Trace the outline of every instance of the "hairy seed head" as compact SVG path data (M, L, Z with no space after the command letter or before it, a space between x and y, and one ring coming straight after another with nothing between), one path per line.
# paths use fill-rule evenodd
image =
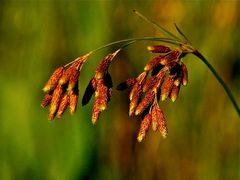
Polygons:
M161 100L164 101L168 96L171 91L174 84L174 79L173 77L169 75L165 82L164 83L161 90Z
M59 84L58 84L53 93L51 102L49 110L48 117L49 120L53 120L55 116L55 115L60 103L62 92L62 86Z
M60 67L56 69L51 76L46 84L43 89L44 92L47 92L54 89L57 85L59 80L63 74L64 70L64 67Z
M154 46L148 46L147 49L153 53L167 53L171 51L172 50L168 47L163 45L156 45Z
M154 99L155 95L155 94L152 90L150 93L149 91L138 105L135 111L135 115L137 115L141 114L144 110L150 106L150 103L151 105Z
M60 102L59 108L58 109L56 117L57 115L57 118L61 118L63 113L64 113L67 108L69 104L69 94L68 96L67 94L63 96Z
M148 113L144 118L141 123L140 128L137 139L138 139L138 142L140 142L145 138L147 131L148 131L151 124L151 120L152 118L151 114Z
M41 105L44 109L46 107L50 104L52 97L53 96L49 93L47 93L44 97L42 101Z
M183 62L182 64L182 69L183 75L182 79L182 83L185 87L188 83L188 71L186 66Z

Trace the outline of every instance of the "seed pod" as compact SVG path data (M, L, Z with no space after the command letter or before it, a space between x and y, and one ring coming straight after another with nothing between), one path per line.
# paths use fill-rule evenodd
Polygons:
M155 104L152 109L151 116L152 114L152 127L155 132L158 128L161 134L164 138L167 137L167 133L168 133L166 121L164 117L163 112L159 107L159 106Z
M157 83L158 79L156 76L153 76L151 77L144 82L143 87L143 91L144 93L153 88L156 83Z
M148 46L147 49L153 53L167 53L171 51L172 50L168 47L163 45L156 45L154 46Z
M52 97L53 96L49 93L47 93L44 97L42 101L41 105L44 109L46 107L50 104Z
M165 65L174 61L179 61L180 52L177 50L173 50L175 51L172 51L163 57L160 61L161 64L164 65Z
M161 92L161 100L164 101L168 96L171 91L174 84L174 79L173 77L169 75L165 82L164 82Z
M71 91L76 85L78 81L80 74L79 70L75 69L69 79L68 87L67 91Z
M64 113L66 109L69 104L69 95L64 95L62 99L61 100L57 113L57 116L56 114L57 118L61 118L63 113Z
M162 55L158 56L149 61L144 68L144 71L150 71L151 70L158 65L159 65L161 60L164 56L160 56Z
M56 69L51 76L46 84L43 89L44 92L49 92L49 91L54 89L57 85L59 80L63 74L64 70L64 67L60 67Z
M182 79L182 83L185 87L188 83L188 71L186 66L183 62L182 64L182 69L183 75Z
M147 114L144 118L141 123L140 128L137 139L138 139L138 142L140 142L145 138L147 131L148 131L151 124L151 120L152 118L151 114Z
M132 78L128 79L125 81L119 84L116 88L116 89L121 91L127 89L131 87L135 84L136 80L135 78Z
M75 70L79 70L79 64L81 64L77 61L78 62L73 63L64 73L61 78L60 77L59 84L60 84L62 85L67 83L72 75L77 71Z
M153 90L155 94L157 94L162 85L163 81L164 81L165 75L166 73L165 68L163 69L158 73L156 77L157 77L157 82L152 89L152 92Z
M174 102L175 102L178 96L180 90L180 86L173 85L173 87L170 94L170 99Z
M92 96L96 89L96 83L97 83L95 78L92 78L89 82L84 93L82 100L82 106L85 106L90 101Z
M95 124L96 124L96 123L99 118L101 112L100 111L98 105L96 100L93 106L92 115L92 123Z
M60 103L62 92L62 86L59 84L58 84L53 93L51 102L49 110L48 117L49 120L53 120L55 116L55 115Z
M135 114L136 116L140 114L147 108L151 105L149 104L152 104L153 100L154 100L155 94L152 90L151 92L147 93L140 103L138 105L135 111Z
M134 89L134 93L132 93L132 99L130 99L129 112L129 116L133 115L136 107L137 107L137 106L139 102L140 96L141 98L142 92L141 85L138 85L137 83L136 89ZM132 87L134 88L136 87Z
M97 88L95 94L96 100L98 105L98 109L101 111L105 110L107 106L108 94L108 89L104 84L104 83L103 79L99 79L101 80L98 80L97 84Z
M73 90L72 90L68 93L69 95L69 109L71 114L74 114L76 112L78 100L79 91L78 88L78 83L77 83Z
M140 90L142 87L142 85L148 73L146 72L144 72L140 74L136 79L136 83L134 84L129 96L130 102L133 98L133 96L136 92L140 93L140 97L141 96L142 90L140 92Z
M108 54L105 58L101 61L96 70L95 78L98 79L100 79L104 77L104 75L107 71L109 67L109 66L113 59L120 50L118 50L113 53Z

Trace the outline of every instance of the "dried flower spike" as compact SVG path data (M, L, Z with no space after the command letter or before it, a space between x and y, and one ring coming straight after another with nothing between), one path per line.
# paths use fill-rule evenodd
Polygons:
M151 114L148 113L144 118L142 122L141 123L140 129L138 135L137 140L138 138L138 142L140 142L145 138L147 131L148 131L151 124L151 120L152 118Z

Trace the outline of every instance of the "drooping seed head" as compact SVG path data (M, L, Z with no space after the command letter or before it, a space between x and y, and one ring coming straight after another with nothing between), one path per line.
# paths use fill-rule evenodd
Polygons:
M174 79L170 74L164 83L161 90L161 100L164 101L168 96L171 91L174 84Z
M168 47L163 45L156 45L154 46L148 46L147 49L153 53L167 53L171 51L172 50Z
M134 92L131 101L130 99L129 112L129 116L132 116L134 113L137 106L139 102L140 96L141 98L142 92L141 85L138 85L136 90Z
M163 65L165 65L174 61L179 61L180 51L178 50L174 50L172 51L166 55L162 58L161 57L160 63Z
M63 74L64 70L64 67L60 67L56 69L51 76L46 84L43 89L44 92L48 92L54 89L57 85L59 80Z
M175 102L178 96L180 90L180 86L173 85L170 95L170 99L174 102Z
M182 64L182 69L183 75L182 79L182 83L185 87L188 83L188 71L186 66L183 62Z
M72 75L77 72L75 71L80 69L78 68L80 67L79 64L81 64L77 61L78 62L73 63L63 74L59 81L59 85L60 84L62 85L67 83Z
M153 69L155 69L153 68L160 64L161 59L165 56L160 56L162 55L158 56L154 58L147 63L144 68L145 71L149 71Z
M61 98L62 92L62 86L59 84L58 84L53 93L51 102L49 110L48 117L49 120L53 120L55 116L59 106Z
M140 128L137 139L138 139L138 142L140 142L145 138L147 131L148 131L151 124L151 121L152 117L150 113L148 113L144 118L141 123Z
M157 76L153 76L151 77L144 82L143 87L143 91L144 93L148 91L153 88L155 84L156 84L158 80Z
M80 75L80 71L76 69L74 69L74 70L71 76L70 75L68 86L67 91L71 91L73 88L74 90L74 88L76 85L78 81Z
M70 99L68 94L67 94L63 96L60 102L59 109L58 107L57 116L56 114L57 118L61 118L63 113L64 113L67 108L69 104L69 99Z
M47 107L50 103L52 98L52 94L48 93L44 96L44 97L42 101L41 105L43 108Z
M139 115L140 114L147 108L151 105L154 99L155 95L156 94L152 91L150 92L148 92L138 105L136 108L135 113L135 115Z
M69 96L69 109L71 114L74 114L76 112L78 100L79 91L78 86L78 82L75 87L70 91L68 92Z

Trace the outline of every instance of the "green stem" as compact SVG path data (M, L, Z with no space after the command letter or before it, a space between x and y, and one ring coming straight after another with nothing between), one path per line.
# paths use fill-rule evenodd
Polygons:
M95 49L89 52L92 53L90 54L95 53L103 49L111 46L114 45L122 43L131 43L128 45L135 43L139 41L155 41L167 43L178 46L180 46L181 43L180 42L176 42L176 40L168 38L149 37L144 37L140 38L132 38L120 40L112 42ZM79 60L80 59L75 59L77 60L72 61L65 65L63 66L66 67L70 65Z
M206 59L199 51L196 50L192 53L196 56L202 60L207 66L219 82L222 86L227 94L229 98L237 112L240 117L240 110L238 105L231 91L223 80L218 74L214 68Z

